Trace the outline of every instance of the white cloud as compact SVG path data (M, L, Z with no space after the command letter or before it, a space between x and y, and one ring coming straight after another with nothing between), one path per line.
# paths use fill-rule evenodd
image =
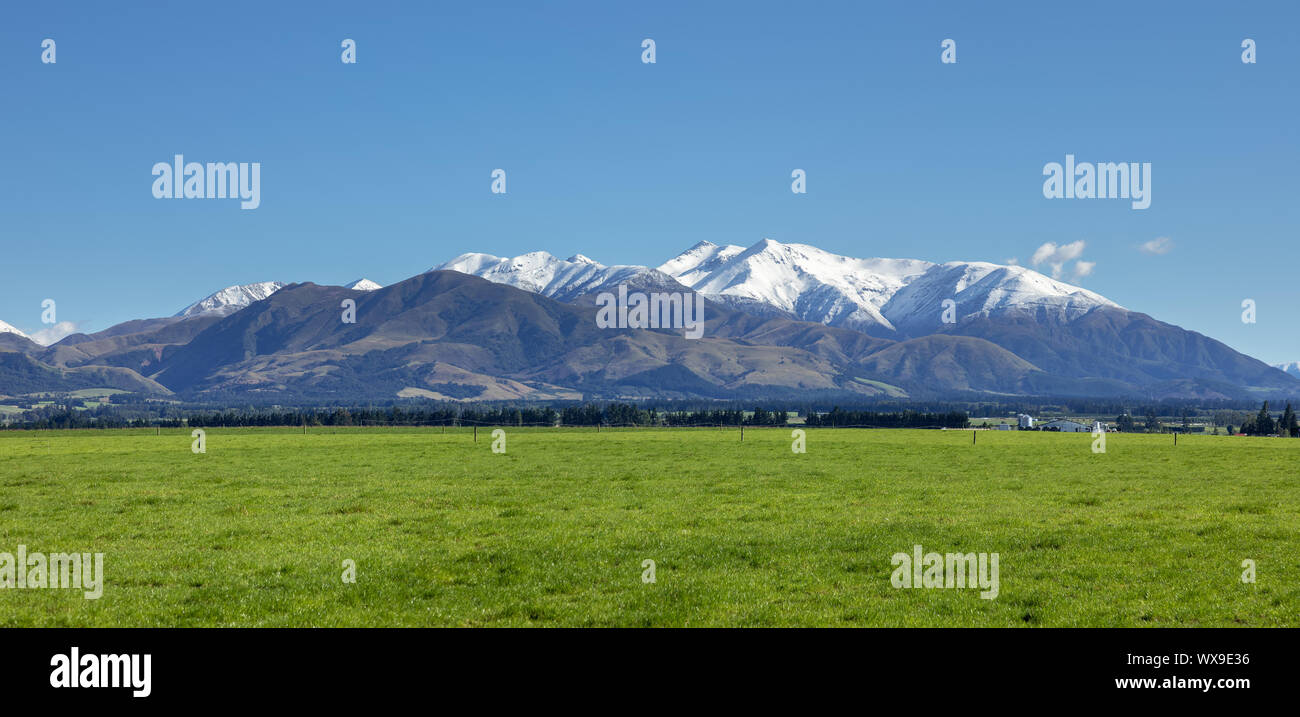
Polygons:
M1155 255L1161 255L1169 253L1172 249L1174 245L1173 241L1168 237L1161 236L1140 245L1139 249L1145 253Z
M1019 262L1018 257L1012 257L1007 259L1006 259L1004 263L1009 266L1019 266Z
M68 336L78 331L78 326L75 322L62 321L48 327L28 334L29 338L34 342L43 346L49 346Z
M1091 274L1097 263L1079 260L1075 264L1073 278L1076 280L1081 279Z
M1080 240L1059 246L1053 242L1047 242L1041 245L1034 253L1031 262L1036 267L1045 263L1052 268L1052 278L1060 278L1064 265L1070 261L1078 259L1082 254L1086 245L1085 241ZM1090 272L1091 266L1085 271Z

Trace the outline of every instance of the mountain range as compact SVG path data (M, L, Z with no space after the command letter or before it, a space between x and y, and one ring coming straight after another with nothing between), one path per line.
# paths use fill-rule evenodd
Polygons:
M638 277L662 285L666 277L715 301L746 311L853 329L886 338L907 338L929 335L942 328L943 300L952 299L957 321L976 316L1032 316L1041 321L1062 322L1077 318L1098 307L1123 310L1117 304L1083 288L1070 286L1023 267L974 262L933 263L906 259L858 259L836 255L807 245L782 243L765 239L748 248L702 242L654 269L638 266L604 266L580 255L562 261L542 251L505 259L485 254L464 254L434 269L465 272L565 301Z
M342 286L269 282L227 287L166 318L132 320L93 334L75 334L43 347L0 322L0 395L100 386L199 399L258 397L285 402L421 397L463 400L622 398L915 398L1045 396L1251 399L1261 396L1300 396L1300 379L1199 334L1127 309L1099 295L1020 266L838 256L810 246L763 240L747 248L702 242L656 267L601 264L580 254L563 260L541 251L508 258L479 253L462 255L388 288L363 279ZM595 297L621 285L633 290L695 292L706 298L704 339L686 339L679 330L597 328ZM353 322L347 321L346 298L354 300Z

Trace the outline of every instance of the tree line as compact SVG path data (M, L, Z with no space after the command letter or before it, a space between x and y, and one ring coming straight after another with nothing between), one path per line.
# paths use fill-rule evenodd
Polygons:
M868 427L891 428L965 428L969 426L969 419L967 413L960 411L951 411L944 413L926 413L907 410L889 413L869 411L846 411L837 406L825 414L812 414L808 416L806 425L814 427Z
M1215 413L1215 422L1225 426L1229 434L1239 433L1254 436L1269 436L1300 437L1300 422L1289 401L1282 415L1275 419L1269 409L1269 401L1264 401L1257 414L1253 416L1227 411L1220 411ZM1123 432L1138 432L1157 433L1182 430L1186 431L1190 427L1191 413L1185 407L1179 415L1180 425L1167 427L1157 418L1155 407L1146 408L1145 420L1140 423L1130 414L1126 412L1119 415L1116 420L1116 427ZM1241 420L1239 428L1234 425L1233 420Z
M700 426L786 426L795 414L786 410L773 410L760 406L748 411L736 408L684 410L675 411L626 403L588 403L560 408L545 406L471 406L467 405L307 408L230 408L221 410L167 411L167 415L145 416L138 413L114 413L109 406L79 411L70 405L52 406L31 412L27 420L11 423L11 428L56 429L150 427L178 427L367 426L394 425L433 426L653 426L681 427ZM965 412L930 413L907 410L896 412L848 411L836 406L829 413L808 412L806 425L811 427L964 428L970 424Z

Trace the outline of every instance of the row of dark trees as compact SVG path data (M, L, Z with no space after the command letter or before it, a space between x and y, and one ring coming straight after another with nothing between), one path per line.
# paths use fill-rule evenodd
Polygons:
M245 409L195 413L188 417L188 425L196 427L295 426L423 425L430 426L488 425L504 426L541 425L555 425L560 414L551 407L494 407L472 408L448 407L405 407L393 406L384 408L364 407L321 409Z
M964 428L969 427L969 419L966 413L961 411L952 411L944 413L927 413L905 410L900 412L884 413L869 411L846 411L837 406L825 414L812 414L808 416L806 425L814 427L868 427L891 428Z
M367 407L307 409L252 407L236 409L168 412L172 415L143 416L138 413L116 413L109 407L75 411L71 406L54 406L27 413L27 419L11 425L15 428L56 429L142 427L184 427L349 426L389 425L461 426L786 426L792 414L785 410L770 410L761 406L749 411L735 408L672 411L626 403L585 404L557 409L547 406L470 406L452 405ZM846 411L837 406L828 413L808 412L806 426L819 427L964 428L970 424L965 412L929 413L908 410L896 412Z
M663 411L653 407L648 409L627 403L594 404L588 403L556 410L550 407L508 407L486 408L473 407L411 408L398 407L287 411L258 410L199 413L189 417L189 425L199 427L270 426L432 425L553 426L693 426L786 425L790 416L786 410L772 411L759 407L748 413L738 409L683 411Z

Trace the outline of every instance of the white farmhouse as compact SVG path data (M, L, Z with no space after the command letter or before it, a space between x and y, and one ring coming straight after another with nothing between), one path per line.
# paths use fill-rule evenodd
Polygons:
M1041 425L1042 430L1050 431L1054 430L1062 432L1087 432L1089 427L1081 423L1066 419L1056 419Z
M1017 418L1018 422L1018 427L1022 430L1028 430L1033 428L1034 424L1034 419L1030 416L1026 414L1019 414Z

